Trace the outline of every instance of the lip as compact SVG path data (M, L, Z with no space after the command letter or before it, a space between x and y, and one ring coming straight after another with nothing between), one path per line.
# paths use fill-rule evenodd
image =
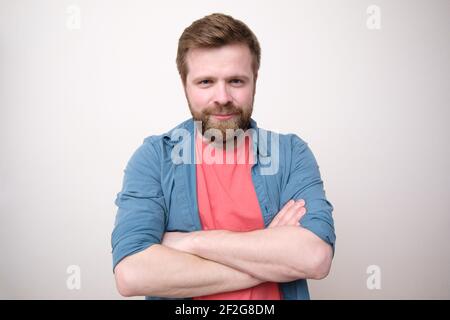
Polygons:
M228 114L226 115L213 115L216 119L221 120L227 120L232 118L235 114Z

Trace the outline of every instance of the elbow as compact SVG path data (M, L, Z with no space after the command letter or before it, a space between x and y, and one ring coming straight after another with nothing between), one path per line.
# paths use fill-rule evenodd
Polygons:
M287 282L292 281L300 279L306 279L321 280L327 277L329 273L331 268L332 254L329 254L325 247L325 250L319 249L316 250L307 257L309 257L308 261L298 261L292 266L288 268L283 275L282 279L267 279L264 281Z
M120 295L124 297L129 297L136 296L136 287L134 278L134 274L129 265L124 261L120 261L117 265L114 270L115 277L116 287Z
M324 244L318 247L315 251L311 260L310 276L309 278L316 280L320 280L326 278L330 272L332 261L333 254L332 253L332 249L330 245L324 243Z
M309 252L305 255L298 255L303 261L297 261L295 267L293 268L295 276L295 279L307 279L320 280L326 278L330 272L333 255L331 246L323 242L311 246Z

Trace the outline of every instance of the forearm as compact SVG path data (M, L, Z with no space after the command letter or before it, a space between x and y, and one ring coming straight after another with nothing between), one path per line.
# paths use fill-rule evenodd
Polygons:
M276 282L287 282L302 278L320 278L324 277L323 273L328 273L327 265L331 263L331 247L307 229L295 226L283 226L281 227L264 229L247 232L232 232L223 230L201 231L192 233L192 240L187 251L207 259L215 261L249 274L256 278Z
M264 282L245 273L213 261L206 260L197 256L169 248L163 245L155 244L147 249L126 258L115 267L116 282L120 293L125 296L153 296L173 298L180 298L193 297L238 290L255 286Z

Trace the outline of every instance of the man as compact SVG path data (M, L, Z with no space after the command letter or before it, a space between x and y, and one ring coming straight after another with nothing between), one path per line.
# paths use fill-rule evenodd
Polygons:
M323 279L329 272L334 251L335 237L331 203L327 201L317 163L307 144L294 134L280 135L260 129L251 117L260 60L260 46L253 32L242 22L224 14L213 14L196 21L184 31L179 40L177 64L192 117L165 134L146 138L143 144L134 154L126 167L122 191L117 196L118 212L112 238L114 272L118 291L124 296L145 296L149 299L174 298L217 299L309 299L306 279Z

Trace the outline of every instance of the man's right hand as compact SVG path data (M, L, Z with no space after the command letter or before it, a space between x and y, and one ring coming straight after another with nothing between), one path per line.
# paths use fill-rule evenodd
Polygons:
M303 199L297 201L293 200L288 201L284 206L277 214L269 225L268 228L276 227L281 226L300 226L300 220L306 212L305 203Z

